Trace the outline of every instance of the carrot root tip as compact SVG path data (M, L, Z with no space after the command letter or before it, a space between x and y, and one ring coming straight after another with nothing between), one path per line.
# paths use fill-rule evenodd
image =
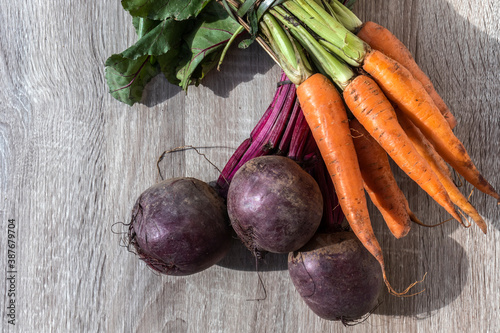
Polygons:
M389 282L385 273L384 271L383 275L383 279L390 294L394 296L401 297L412 297L424 292L425 288L420 291L416 292L417 293L408 294L409 291L418 284L422 283L425 279L427 274L427 271L424 275L421 280L418 280L412 283L405 289L402 292L398 292L393 289Z

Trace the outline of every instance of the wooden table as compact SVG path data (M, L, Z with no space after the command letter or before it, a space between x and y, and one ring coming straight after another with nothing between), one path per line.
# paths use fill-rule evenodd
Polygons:
M121 234L135 200L142 191L159 180L155 162L163 151L183 145L197 146L216 165L221 168L270 103L281 71L256 44L247 50L231 50L220 72L212 72L200 87L191 87L187 94L158 77L148 88L143 104L127 107L109 96L104 78L104 60L136 41L129 17L118 1L71 2L56 0L52 1L4 1L0 14L0 204L1 326L3 332L335 332L495 332L499 330L500 211L495 200L475 191L471 199L486 220L490 231L485 236L475 225L466 230L453 221L432 229L416 226L404 240L395 240L388 232L378 213L371 207L375 231L384 249L390 279L399 290L427 273L422 294L401 299L383 292L380 307L362 324L346 329L340 323L321 320L304 305L288 277L285 255L269 255L259 269L267 297L257 302L264 294L251 255L236 241L230 254L219 264L197 275L186 277L158 276L120 245ZM455 132L469 150L480 169L496 188L500 188L500 125L500 4L495 0L472 2L465 0L360 0L354 9L362 19L377 21L392 30L411 50L459 120ZM218 171L192 150L167 155L160 165L166 176L195 176L208 182L217 178ZM446 220L449 216L396 169L397 178L415 213L425 222L431 224ZM9 254L16 263L9 268ZM472 188L463 186L464 194ZM14 317L15 326L8 323Z

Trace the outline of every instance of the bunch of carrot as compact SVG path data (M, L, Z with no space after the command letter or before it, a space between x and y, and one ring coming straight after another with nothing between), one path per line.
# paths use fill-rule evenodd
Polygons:
M268 1L262 1L270 9L253 12L242 12L241 8L248 4L224 0L224 4L256 38L296 85L299 102L332 180L342 209L351 228L363 244L380 263L385 283L392 294L399 295L407 293L409 289L399 292L395 291L388 282L381 248L372 229L365 196L365 190L381 213L394 236L400 238L408 234L411 220L418 221L410 209L390 170L388 156L413 180L454 218L463 223L457 207L471 218L486 234L486 224L480 215L453 183L448 164L476 188L500 201L500 195L484 178L473 163L464 146L452 131L457 122L428 78L417 65L407 48L388 30L372 22L363 23L348 9L336 0L289 0L276 2L271 7ZM259 29L244 19L250 15L259 19Z

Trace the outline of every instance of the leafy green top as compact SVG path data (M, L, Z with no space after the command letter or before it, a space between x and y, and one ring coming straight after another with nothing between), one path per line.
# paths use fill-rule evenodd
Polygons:
M168 81L185 89L191 84L197 85L207 72L217 64L225 45L240 27L219 4L207 0L176 1L172 0L123 0L122 5L133 17L133 23L138 36L137 42L119 54L114 54L109 57L105 64L106 79L112 96L124 103L131 105L141 100L143 91L147 83L155 76L163 73Z
M211 0L193 0L183 1L161 0L122 0L122 5L125 10L129 11L132 16L137 17L148 18L154 20L163 20L172 18L178 21L184 20L196 17Z

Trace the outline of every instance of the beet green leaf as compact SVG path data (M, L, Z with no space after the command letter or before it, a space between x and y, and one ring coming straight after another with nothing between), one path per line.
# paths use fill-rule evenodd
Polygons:
M177 20L185 20L197 16L210 1L211 0L133 0L122 0L122 5L125 10L129 11L132 16L146 17L155 20L162 20L170 18L174 18Z
M144 55L135 59L128 59L119 54L114 54L106 60L106 79L112 96L118 100L129 105L132 105L141 100L144 88L149 81L159 73L159 70L151 56Z
M239 26L219 4L212 2L207 5L197 17L179 21L172 18L161 20L139 17L133 17L133 24L138 36L136 43L119 54L115 54L108 58L105 64L106 68L106 79L112 96L128 105L132 105L142 99L143 90L153 77L161 73L165 76L170 83L181 86L185 91L189 85L193 84L197 85L207 72L217 65L222 51ZM153 2L144 2L145 6Z
M222 51L239 26L237 22L232 19L222 7L214 2L208 5L204 11L197 17L195 26L190 33L184 36L185 44L183 44L181 67L178 70L177 76L180 81L180 86L186 90L188 85L193 84L197 85L207 72L217 65L219 59ZM162 64L162 69L169 64Z
M190 21L177 21L170 19L156 22L148 20L140 21L135 21L136 30L139 36L144 33L135 44L119 54L112 55L105 63L106 69L106 79L112 96L124 103L131 105L141 100L144 88L149 81L155 76L161 73L156 56L162 59L176 59L180 48L183 42L182 37L186 30L189 30L193 23ZM171 83L178 84L178 80L171 76L169 77L175 81Z

